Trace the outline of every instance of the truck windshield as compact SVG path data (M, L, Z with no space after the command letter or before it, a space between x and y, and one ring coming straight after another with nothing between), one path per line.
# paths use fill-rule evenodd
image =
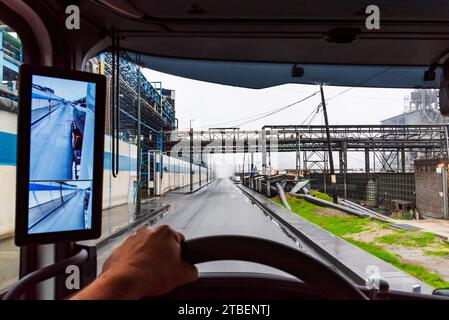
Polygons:
M128 228L143 220L155 225L168 224L185 234L186 238L226 234L249 235L277 241L305 251L327 263L346 268L356 282L362 283L373 273L378 273L388 281L392 289L413 292L431 293L434 288L449 287L449 244L445 241L449 235L448 188L448 118L441 116L437 89L389 89L288 84L261 89L250 89L187 79L140 67L132 56L124 54L120 60L120 69L118 175L112 173L112 152L111 121L107 119L105 136L102 237L98 241L100 266ZM0 30L4 55L0 56L2 82L0 86L0 140L4 151L0 155L0 166L4 188L0 204L4 213L0 221L0 289L15 281L18 268L18 251L12 241L14 214L13 193L15 162L13 151L16 146L17 89L15 83L21 56L20 40L6 27ZM254 272L281 273L276 270L252 263L223 261L200 265L200 271ZM111 76L112 55L103 53L88 62L86 70ZM75 151L80 140L75 129L70 140Z

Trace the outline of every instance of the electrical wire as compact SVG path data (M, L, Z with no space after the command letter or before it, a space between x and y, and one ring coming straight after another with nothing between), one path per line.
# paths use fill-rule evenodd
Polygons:
M242 118L214 124L202 126L201 128L205 128L230 124L240 121L245 121L245 122L235 125L237 127L259 120L285 110L302 102L316 95L320 91L317 91L312 94L302 99L292 103L286 106L262 113ZM344 94L365 84L371 80L388 71L393 67L390 66L365 79L357 84L356 86L348 88L326 99L326 103L327 102L336 98ZM313 114L315 110L311 113Z
M331 97L326 99L326 102L331 100L348 92L349 91L359 87L365 84L369 81L388 71L393 67L391 66L390 66L367 78L359 83L355 86L348 88L338 93Z
M294 106L311 98L316 95L320 91L317 91L312 94L302 99L283 107L269 113L263 116L258 117L252 120L251 120L238 124L237 127L256 121L260 120L267 117L285 110Z
M393 67L388 67L360 82L357 86L348 88L326 99L326 103L327 102L340 96L358 87L375 78L391 69ZM278 111L269 112L265 115L261 117L242 123L236 126L238 127L245 124L256 121L276 113L282 111L299 103L316 95L320 91L316 91L316 92L309 96L296 102L282 108L279 108ZM313 109L311 113L305 118L301 124L301 126L307 122L306 126L309 126L315 119L317 115L322 113L322 102L317 107ZM283 159L292 153L288 152L283 155L277 157L277 161ZM232 123L236 121L231 121L226 123Z
M313 109L311 113L306 117L300 125L301 126L305 125L308 126L310 125L317 115L322 113L322 109L321 108L322 104L320 102L317 107ZM278 156L277 160L279 161L279 160L283 159L292 153L293 152L287 152L279 156L278 154ZM307 124L304 123L308 122L307 123Z
M317 107L316 109L315 107L316 112L314 112L312 117L310 119L306 125L309 126L311 124L318 114L320 114L322 111L321 106L322 108L322 104L320 103ZM303 122L302 124L303 126L305 122Z
M294 106L309 99L319 93L319 91L316 91L308 96L283 107L280 107L261 113L233 120L207 125L202 126L201 128L207 128L219 126L226 125L234 123L241 121L247 121L240 124L236 125L237 127L242 125L256 121L272 115L285 110Z

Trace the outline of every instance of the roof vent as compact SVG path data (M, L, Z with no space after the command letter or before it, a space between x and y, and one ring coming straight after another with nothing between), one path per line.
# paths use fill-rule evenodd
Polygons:
M359 34L361 33L361 30L357 28L335 28L330 31L324 35L324 37L328 42L340 44L346 44L354 42Z

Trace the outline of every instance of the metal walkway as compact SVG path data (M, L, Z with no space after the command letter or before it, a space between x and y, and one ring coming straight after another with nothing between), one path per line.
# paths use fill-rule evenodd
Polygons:
M169 152L180 143L190 141L192 135L193 143L193 149L195 153L202 151L206 152L223 153L262 152L263 147L272 152L294 152L298 150L298 142L302 151L308 151L327 150L326 126L292 126L266 126L259 130L219 129L212 129L204 131L177 131L169 132L170 138L165 143L165 151ZM392 151L403 150L407 152L425 152L440 156L447 154L447 127L443 125L329 125L331 142L333 151L339 151L343 149L349 151L363 151L367 149L379 151Z

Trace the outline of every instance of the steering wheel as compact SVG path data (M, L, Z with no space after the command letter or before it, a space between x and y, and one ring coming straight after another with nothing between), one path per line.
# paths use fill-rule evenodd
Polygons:
M223 260L237 260L258 263L281 270L305 282L309 287L323 295L324 298L340 300L344 299L357 300L367 300L368 298L361 290L336 270L301 250L297 250L289 246L272 241L248 236L208 236L185 241L182 245L181 251L183 260L192 264Z

